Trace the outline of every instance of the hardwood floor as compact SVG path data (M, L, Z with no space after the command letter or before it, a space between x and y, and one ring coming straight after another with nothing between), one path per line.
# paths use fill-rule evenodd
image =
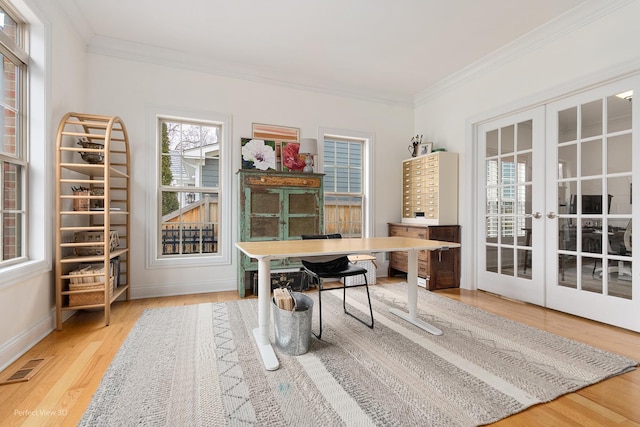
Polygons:
M0 426L32 426L75 426L83 414L112 359L141 313L148 308L225 301L238 299L236 291L225 292L138 300L116 303L112 309L112 325L104 327L101 312L80 312L64 323L64 331L54 331L8 368L7 372L13 372L31 359L41 357L52 357L44 369L28 382L0 386ZM529 409L499 422L495 426L640 426L640 370L635 370ZM483 292L449 289L438 293L511 319L607 350L640 360L640 334L586 320L535 306L506 299ZM398 282L401 278L378 278L378 284Z

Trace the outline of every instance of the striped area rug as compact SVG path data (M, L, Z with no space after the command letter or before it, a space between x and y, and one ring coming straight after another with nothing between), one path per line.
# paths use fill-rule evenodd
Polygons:
M282 366L276 371L266 371L260 362L251 331L257 326L257 299L145 310L112 362L79 425L85 426L144 425L191 426L250 425L271 426L414 426L470 426L491 423L532 406L632 369L637 365L635 361L508 320L433 293L419 290L419 317L443 330L443 336L434 336L420 330L389 313L389 307L406 308L406 283L371 287L376 325L372 331L342 312L341 293L323 292L323 341L313 338L310 351L302 356L289 356L277 353ZM347 302L356 310L367 311L364 289L349 290ZM314 313L314 331L318 314Z

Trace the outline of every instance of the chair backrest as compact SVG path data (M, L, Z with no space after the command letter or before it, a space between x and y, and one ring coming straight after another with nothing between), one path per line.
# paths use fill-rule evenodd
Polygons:
M313 271L325 273L328 272L344 270L348 265L349 261L347 255L321 255L319 256L313 256L300 258L304 266ZM334 233L330 234L308 235L301 235L301 240L322 239L338 239L342 238L341 233Z
M305 240L308 239L335 239L342 238L341 234L339 233L331 233L333 234L328 234L308 235L301 235L301 239Z
M632 220L630 220L626 228L623 239L624 239L624 244L628 252L632 251Z

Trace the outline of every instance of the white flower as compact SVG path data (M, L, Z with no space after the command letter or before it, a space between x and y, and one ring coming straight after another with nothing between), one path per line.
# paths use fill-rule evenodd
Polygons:
M274 148L265 144L264 140L251 139L242 148L242 158L248 161L252 161L257 169L264 170L271 168L275 169L276 159Z

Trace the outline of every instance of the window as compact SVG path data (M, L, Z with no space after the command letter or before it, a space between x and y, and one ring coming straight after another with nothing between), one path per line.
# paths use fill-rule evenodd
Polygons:
M222 125L218 123L213 123L163 118L159 120L160 150L160 201L159 205L160 227L159 243L161 256L168 257L219 254L220 232L220 194L221 172L220 154Z
M363 226L365 215L364 196L365 192L364 188L365 176L364 166L365 140L360 140L325 136L322 153L323 157L324 187L324 221L325 233L340 233L345 237L364 237Z
M25 208L27 199L26 186L26 176L28 167L26 129L26 89L28 57L24 44L26 38L25 27L20 19L2 3L0 3L0 57L2 65L2 75L0 79L0 225L1 242L0 249L0 266L10 265L26 259L27 253L26 240L27 212Z

